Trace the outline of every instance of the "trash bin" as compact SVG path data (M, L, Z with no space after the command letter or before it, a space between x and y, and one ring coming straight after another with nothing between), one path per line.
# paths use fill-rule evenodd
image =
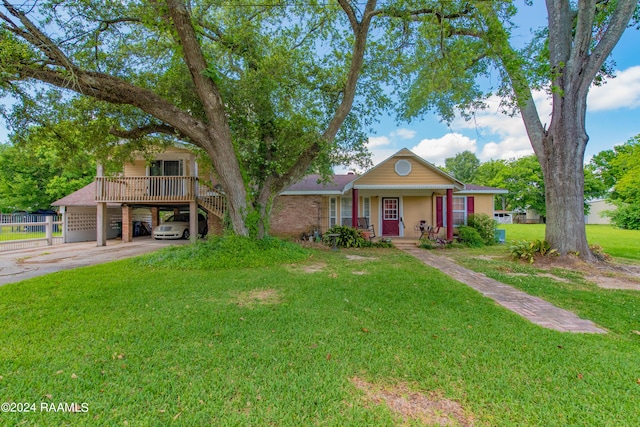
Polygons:
M496 229L495 232L495 241L502 244L506 242L506 230L504 229Z

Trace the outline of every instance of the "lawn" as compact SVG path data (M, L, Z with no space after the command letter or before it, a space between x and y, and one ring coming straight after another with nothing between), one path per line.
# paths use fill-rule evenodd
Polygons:
M473 420L476 425L636 425L640 387L640 336L630 330L640 330L640 319L613 319L599 314L597 323L613 331L605 335L577 335L541 329L396 249L340 250L304 249L283 244L275 248L213 243L164 250L144 257L49 275L0 288L0 394L3 402L61 403L86 403L87 413L0 413L0 425L127 425L131 426L198 425L307 425L350 426L403 424L403 418L363 390L362 383L384 395L422 396L459 403L465 420ZM608 294L593 289L592 312L603 313L609 309ZM639 293L627 292L627 303L636 308L640 305ZM408 420L407 425L421 425L417 420Z
M615 257L636 260L640 260L640 230L623 230L607 225L586 225L587 239L590 244L597 244L604 248L605 252ZM511 240L527 240L544 239L545 235L545 224L502 224L498 227L506 230L506 234L507 242Z
M6 226L0 226L0 242L9 241L19 240L38 239L42 239L46 238L46 233L44 230L44 226L30 227L33 228L37 228L37 231L26 231L21 227L16 226L12 227ZM54 237L62 237L62 231L56 231L51 235Z

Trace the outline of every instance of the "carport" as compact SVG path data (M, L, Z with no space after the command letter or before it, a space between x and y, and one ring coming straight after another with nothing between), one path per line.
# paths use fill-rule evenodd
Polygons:
M63 235L64 239L63 243L71 243L92 241L96 241L97 237L97 204L95 200L95 181L79 190L66 196L59 200L52 203L52 206L58 207L62 217L64 231ZM121 235L122 213L120 204L114 203L109 203L106 208L106 221L107 225L106 234L107 239L115 239Z

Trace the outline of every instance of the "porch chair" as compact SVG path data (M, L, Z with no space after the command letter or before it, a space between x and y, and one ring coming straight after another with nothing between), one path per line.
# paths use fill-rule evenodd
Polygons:
M429 225L427 225L425 220L421 220L418 225L415 226L416 233L419 232L420 234L419 239L421 239L424 237L430 238L429 237L433 227Z
M369 233L369 238L370 242L374 237L376 237L374 229L374 226L369 224L368 218L364 217L358 217L357 220L357 229L365 231Z

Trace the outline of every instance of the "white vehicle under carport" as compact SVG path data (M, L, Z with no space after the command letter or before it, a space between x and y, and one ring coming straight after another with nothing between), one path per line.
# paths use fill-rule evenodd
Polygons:
M182 214L173 215L168 218L161 224L156 227L153 231L153 237L156 239L189 239L191 234L189 229L190 225L189 217L189 213L180 213ZM204 237L208 231L207 221L205 216L201 214L198 214L198 234Z

